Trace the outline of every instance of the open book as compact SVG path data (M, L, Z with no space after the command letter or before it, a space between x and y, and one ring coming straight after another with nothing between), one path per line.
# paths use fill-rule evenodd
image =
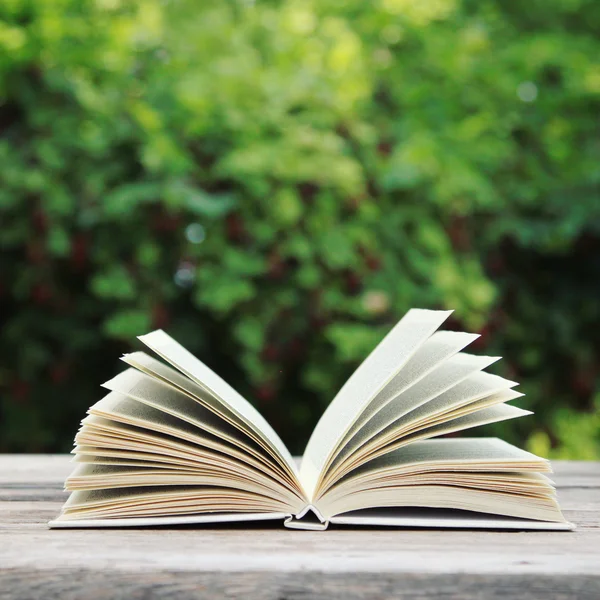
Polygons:
M549 462L494 438L431 438L481 425L530 414L506 403L522 395L512 389L517 384L483 371L498 358L461 352L478 335L438 330L451 311L410 310L345 383L320 419L310 439L299 468L277 434L251 404L178 343L161 330L139 337L162 361L139 351L122 357L130 367L103 385L110 393L90 408L75 439L75 469L66 482L66 488L72 492L59 517L50 523L51 527L147 526L279 519L289 528L323 530L330 524L537 529L570 529L559 508L552 482L544 473L550 471Z

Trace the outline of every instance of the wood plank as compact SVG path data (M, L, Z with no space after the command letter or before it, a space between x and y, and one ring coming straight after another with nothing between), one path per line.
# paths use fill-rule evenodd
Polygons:
M282 571L363 572L446 573L464 572L486 574L511 572L517 574L599 574L598 532L591 530L572 533L408 530L370 529L366 530L332 529L326 534L319 532L301 533L267 526L218 526L195 528L104 530L57 530L49 532L31 522L18 530L2 530L3 547L0 551L0 563L5 568L51 569L65 565L76 569L96 568L144 572L149 567L170 571L219 571L228 572L273 570Z
M581 487L600 488L600 462L582 461L552 461L553 472L550 476L553 480L559 489L569 487Z
M144 573L111 572L109 577L99 570L37 571L33 580L29 571L16 570L8 572L0 572L0 600L26 599L63 600L76 600L96 598L115 598L133 600L147 600L153 598L208 600L223 599L268 600L303 600L327 598L342 598L346 600L422 599L437 600L516 600L597 600L600 596L600 586L596 578L567 575L559 579L542 576L500 575L442 574L435 576L417 574L379 573L375 576L360 572L349 575L340 573L284 573L276 571L239 573L234 577L223 577L222 573L159 572L155 571Z
M62 489L64 481L75 466L71 462L72 455L62 455L28 454L24 455L0 454L0 486L20 484L24 486L33 486L48 485Z
M57 514L66 497L61 485L71 469L68 456L0 456L0 599L24 598L67 599L103 597L146 598L153 595L198 598L235 597L275 599L299 599L328 596L350 598L424 597L441 598L481 598L484 589L486 598L600 598L600 463L555 462L555 479L565 515L579 525L575 532L522 532L353 529L332 528L326 532L300 532L262 525L163 528L130 530L49 530L45 523Z

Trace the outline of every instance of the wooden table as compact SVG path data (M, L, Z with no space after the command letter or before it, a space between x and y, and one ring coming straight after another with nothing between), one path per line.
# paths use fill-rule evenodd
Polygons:
M66 497L61 486L71 467L68 456L44 455L0 455L0 599L61 599L122 598L145 599L153 596L181 598L307 599L329 597L351 599L408 598L571 598L595 600L600 599L600 463L555 462L555 478L566 517L578 525L576 532L522 532L349 529L331 529L325 532L304 532L269 526L221 526L134 530L49 530L45 523L57 514Z

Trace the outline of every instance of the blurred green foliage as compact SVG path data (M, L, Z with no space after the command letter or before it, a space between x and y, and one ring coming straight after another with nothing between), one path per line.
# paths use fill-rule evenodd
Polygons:
M2 0L0 16L0 451L52 451L69 449L76 426L88 406L101 397L100 383L118 370L118 354L135 346L134 336L157 327L165 328L253 401L296 452L301 450L318 416L354 367L403 313L412 306L456 308L450 326L481 332L475 351L503 354L498 371L522 382L523 405L537 414L491 429L546 456L600 459L600 143L598 124L600 109L600 3L590 0L534 0L524 3L483 0L344 0L230 1L138 0Z

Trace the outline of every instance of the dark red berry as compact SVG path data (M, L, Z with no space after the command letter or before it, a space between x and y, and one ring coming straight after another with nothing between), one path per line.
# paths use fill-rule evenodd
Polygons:
M30 240L27 244L26 248L26 252L28 261L32 264L40 264L44 262L46 257L46 253L44 245L40 240Z
M382 141L378 143L377 149L378 153L382 156L388 156L392 153L393 147L390 141Z
M152 311L152 321L154 329L166 329L170 322L170 314L168 310L163 303L158 303L153 306Z
M75 270L81 270L86 266L88 255L88 242L86 236L82 233L78 233L73 236L71 246L70 261Z
M380 258L372 254L366 256L365 262L367 267L370 271L380 271L382 264L382 262Z
M45 283L38 283L33 286L32 290L31 295L33 302L39 305L47 305L52 298L53 294L51 287Z
M54 384L59 384L63 382L68 378L70 371L70 367L68 361L60 361L53 365L50 370L50 378Z
M225 222L226 230L226 234L229 241L234 242L242 242L246 236L245 226L241 217L236 213L230 213L226 218Z
M48 218L46 213L39 207L33 210L32 217L32 221L34 228L38 233L42 234L46 232L48 227Z
M268 343L263 349L262 354L263 359L267 361L272 362L277 361L280 357L280 350L276 345L272 343Z
M257 388L255 393L257 398L262 402L269 402L274 399L275 395L276 395L276 391L274 387L271 383L264 383Z
M11 389L11 396L14 402L19 403L23 403L27 402L30 392L30 386L27 382L17 379L12 382Z
M362 280L360 276L356 273L352 271L345 272L345 282L347 290L351 294L356 294L361 290L362 286Z

